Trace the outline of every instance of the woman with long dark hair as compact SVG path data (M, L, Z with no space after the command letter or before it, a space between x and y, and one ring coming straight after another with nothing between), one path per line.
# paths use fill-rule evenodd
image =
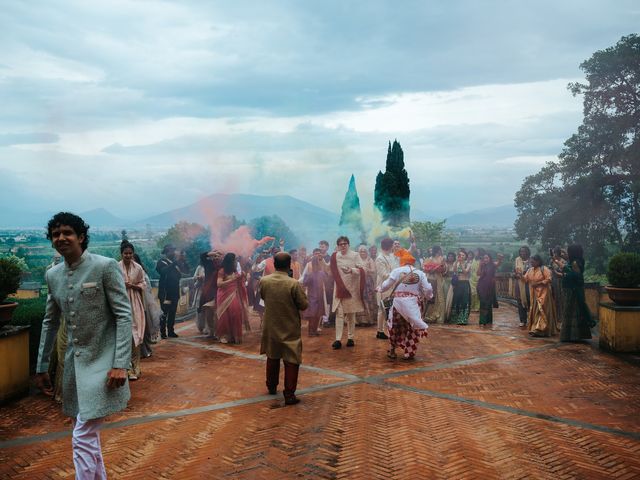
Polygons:
M584 288L584 272L585 264L583 256L583 248L579 245L570 245L567 250L568 260L561 273L564 296L564 304L562 325L560 335L560 340L564 342L578 341L592 338L591 329L595 324L592 319L590 312L586 303Z
M523 278L529 287L530 291L530 306L527 325L529 331L529 335L536 337L545 337L555 335L557 331L556 312L551 290L552 274L550 268L544 266L542 258L538 255L534 255L531 259L531 267L525 274Z
M162 312L152 291L151 281L148 275L141 259L136 252L133 256L135 262L142 267L145 281L145 288L142 293L145 315L145 327L143 343L140 346L141 358L147 358L152 356L152 349L151 345L156 343L159 335L159 323Z
M141 354L140 347L144 340L145 322L145 312L143 300L143 292L146 286L142 267L133 260L134 250L134 246L126 240L123 240L120 247L121 259L119 265L124 278L127 294L130 302L133 315L132 318L132 348L131 367L128 373L129 380L137 380L141 373L140 366L140 360Z
M303 311L303 318L308 319L308 336L319 336L318 328L322 317L327 314L327 307L325 297L325 281L327 276L326 269L322 255L322 251L317 248L313 250L313 255L311 260L306 266L300 281L307 291L307 295L309 303L309 307Z
M222 260L222 268L218 271L217 282L217 290L216 307L218 319L217 323L216 334L221 343L241 343L242 339L242 325L248 320L244 317L247 315L246 302L246 290L244 286L244 275L237 272L237 262L235 253L227 253Z
M480 266L478 272L477 292L479 300L479 321L480 325L491 325L493 322L492 312L494 305L495 279L496 267L490 254L485 252L480 261Z
M458 254L457 259L453 267L452 277L453 299L451 314L451 322L460 325L467 325L469 316L471 296L470 291L470 281L469 283L471 265L467 262L467 253L462 249Z

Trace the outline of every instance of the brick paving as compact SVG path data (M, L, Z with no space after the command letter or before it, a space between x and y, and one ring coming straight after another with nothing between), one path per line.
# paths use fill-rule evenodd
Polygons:
M301 404L284 408L282 397L269 397L264 389L264 361L259 355L258 318L240 346L222 345L200 337L191 321L180 326L181 338L157 344L153 357L142 361L143 377L132 385L132 399L127 410L108 418L101 437L109 478L212 479L459 479L523 478L576 479L640 478L640 366L633 360L598 351L595 343L559 344L553 339L531 339L517 327L517 314L509 305L500 305L493 329L481 329L474 315L468 327L432 325L429 338L421 343L414 362L386 359L386 342L375 339L375 328L357 328L356 347L331 351L333 329L325 329L321 337L305 339L299 389ZM0 409L0 479L48 479L73 478L69 421L63 417L57 404L40 395L33 395Z

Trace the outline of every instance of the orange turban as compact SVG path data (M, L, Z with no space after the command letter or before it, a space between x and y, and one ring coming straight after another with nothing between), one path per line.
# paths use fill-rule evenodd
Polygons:
M399 257L399 261L401 266L410 265L414 265L416 260L415 259L408 250L404 249L400 249L395 252L395 256Z

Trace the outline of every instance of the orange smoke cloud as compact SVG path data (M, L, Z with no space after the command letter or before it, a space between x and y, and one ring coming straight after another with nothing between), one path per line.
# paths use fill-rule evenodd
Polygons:
M232 252L239 256L245 257L250 257L258 247L270 241L274 240L274 237L266 236L259 240L254 239L248 226L245 225L240 227L231 233L224 239L216 238L216 232L212 229L212 243L215 247L215 248L224 252Z

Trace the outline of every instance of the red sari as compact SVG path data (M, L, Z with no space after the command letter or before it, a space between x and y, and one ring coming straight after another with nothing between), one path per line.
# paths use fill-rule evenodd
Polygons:
M218 272L218 278L228 282L218 286L216 304L217 315L218 319L216 331L216 335L224 343L241 343L242 339L242 331L243 323L247 323L247 293L244 284L244 276L233 273L238 276L232 281L225 280L225 275L222 269Z

